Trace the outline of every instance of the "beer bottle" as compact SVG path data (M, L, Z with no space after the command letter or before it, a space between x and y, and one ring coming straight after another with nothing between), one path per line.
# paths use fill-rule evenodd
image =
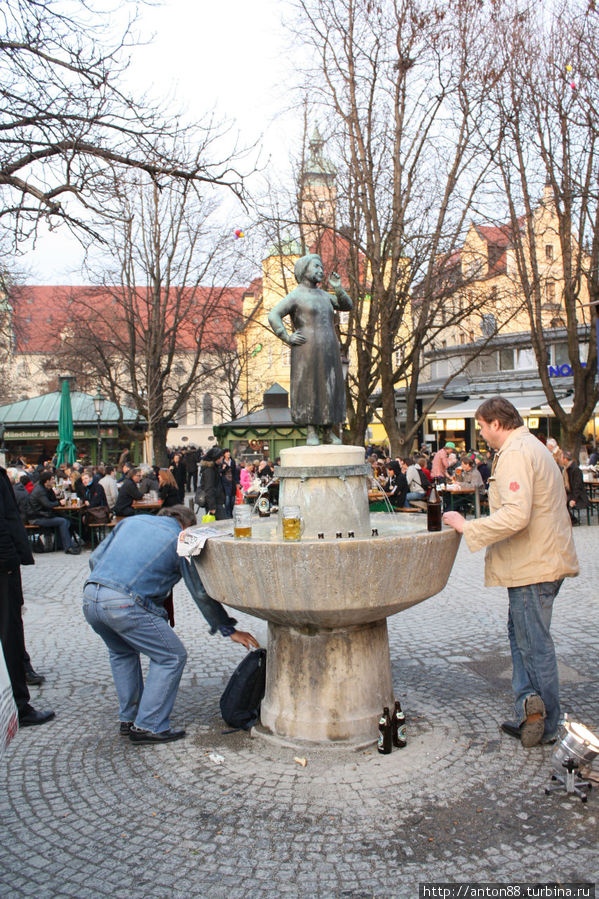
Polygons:
M382 716L379 721L379 734L377 748L379 753L384 754L389 754L392 750L392 745L391 722L388 707L384 707Z
M399 701L395 701L395 706L391 721L392 739L393 745L400 748L404 748L407 744L406 731L406 720Z
M441 531L442 527L442 504L441 499L437 490L436 482L433 483L427 502L427 527L428 531Z

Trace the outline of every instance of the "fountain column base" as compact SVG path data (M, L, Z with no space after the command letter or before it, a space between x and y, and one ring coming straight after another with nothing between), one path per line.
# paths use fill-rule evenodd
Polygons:
M261 726L280 740L293 739L316 742L356 744L374 742L378 735L377 725L383 706L393 706L393 693L386 618L366 624L334 629L320 629L283 626L269 622L266 679L266 692L261 708Z

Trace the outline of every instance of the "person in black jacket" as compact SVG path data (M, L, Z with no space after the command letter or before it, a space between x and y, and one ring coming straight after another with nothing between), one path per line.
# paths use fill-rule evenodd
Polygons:
M176 481L179 495L179 503L184 505L187 473L181 453L175 451L170 468Z
M21 475L18 480L12 485L19 512L21 519L26 524L28 520L29 502L29 493L24 484L31 479L26 475Z
M584 482L583 475L572 453L569 451L562 450L560 462L564 473L564 482L566 489L568 510L573 524L578 524L578 519L574 514L574 510L586 509L589 505L589 501Z
M26 654L21 607L23 603L20 566L35 564L25 529L20 517L10 482L4 468L0 468L0 639L18 713L20 726L24 727L42 724L54 718L55 714L52 710L38 711L29 704L30 696L26 681Z
M206 495L206 510L210 513L215 515L216 520L222 520L226 518L225 507L225 493L220 474L220 463L224 451L218 447L212 447L205 455L200 464L200 489L204 490Z
M158 473L159 491L158 489L159 498L162 502L162 507L167 508L175 505L179 505L179 491L174 477L172 473L169 469L160 469Z
M135 514L132 505L133 501L137 501L141 500L143 495L137 486L142 478L141 472L134 468L129 471L124 479L120 484L117 499L113 510L116 517L127 517Z
M71 535L69 522L66 518L56 515L56 507L64 504L64 500L59 502L52 488L55 482L53 473L49 471L43 471L38 482L29 497L29 520L39 528L55 527L59 529L62 546L67 554L76 554L80 553L80 548L74 544Z

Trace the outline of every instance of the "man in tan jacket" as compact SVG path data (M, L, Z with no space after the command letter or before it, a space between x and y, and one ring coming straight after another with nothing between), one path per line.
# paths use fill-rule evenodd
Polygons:
M466 521L458 512L445 512L444 522L463 535L471 552L487 546L485 561L485 582L487 586L502 585L508 587L509 601L508 631L513 663L512 687L514 692L517 721L501 724L504 731L520 739L524 747L555 742L560 715L558 670L554 646L550 633L553 603L565 576L577 576L579 571L561 473L550 452L527 430L516 408L501 396L483 402L475 412L483 438L496 453L488 485L490 517Z

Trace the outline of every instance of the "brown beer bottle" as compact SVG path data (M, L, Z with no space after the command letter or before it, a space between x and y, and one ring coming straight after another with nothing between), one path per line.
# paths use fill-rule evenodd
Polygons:
M427 502L427 527L428 531L441 531L442 527L442 503L434 481Z
M379 721L379 734L377 748L379 753L384 754L388 754L392 752L392 743L391 722L388 707L384 707L382 716Z
M395 701L395 706L391 721L392 737L393 745L400 748L404 748L407 744L406 731L406 720L399 701Z

